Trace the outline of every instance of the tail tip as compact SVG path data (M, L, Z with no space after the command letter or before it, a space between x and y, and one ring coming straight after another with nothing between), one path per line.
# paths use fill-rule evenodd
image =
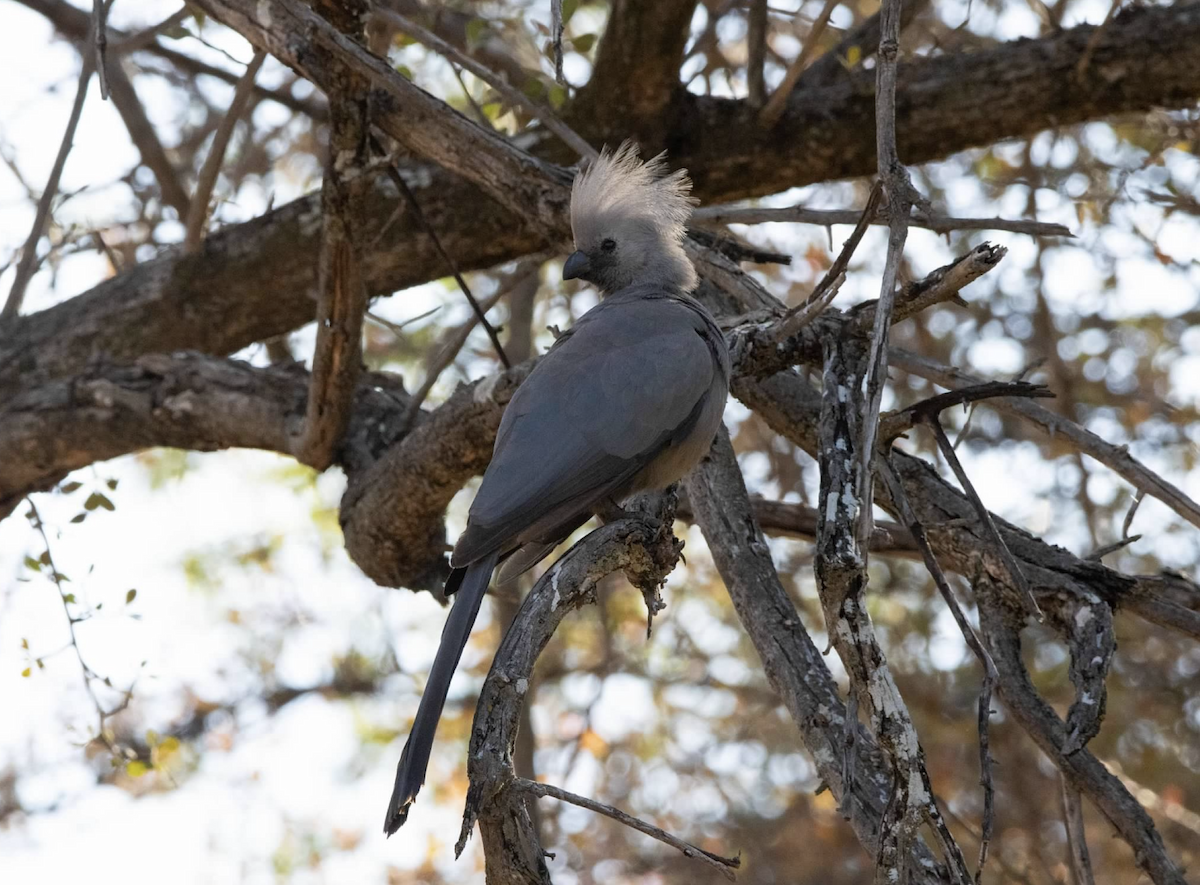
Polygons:
M412 801L411 797L402 803L397 802L393 802L389 808L386 816L383 830L386 836L390 837L403 826L407 819Z

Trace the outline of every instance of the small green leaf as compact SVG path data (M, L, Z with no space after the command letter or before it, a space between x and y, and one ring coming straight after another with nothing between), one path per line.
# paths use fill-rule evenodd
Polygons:
M21 676L25 678L29 678L32 673L32 667L27 667L21 672Z
M39 558L39 562L43 565L50 565L51 561L50 554L48 549L41 554Z
M35 572L40 571L41 567L41 563L37 560L29 556L25 556L24 563L26 567Z
M103 493L97 492L93 492L86 500L84 505L85 511L92 511L98 508L102 508L109 511L115 511L115 505Z
M585 34L572 38L571 42L575 50L583 54L588 53L594 45L597 38L596 34L593 33L589 34Z
M80 512L73 517L70 521L71 523L76 524L81 523L85 520L87 516L87 512Z
M108 489L114 491L118 488L119 480L114 478L109 478L111 479L106 480L106 485Z
M149 769L145 763L139 760L135 760L127 764L125 770L126 774L133 778L139 778L146 774Z
M66 603L75 603L76 599L75 595L71 593L67 593L69 594L65 594L63 598Z
M487 23L484 19L476 18L468 22L466 26L466 32L467 44L469 48L473 48L478 44L485 34L487 29Z
M404 65L398 65L395 69L397 73L398 73L406 79L412 81L413 79L413 73L410 68Z
M133 602L137 595L137 589L131 589L127 591L125 598L125 602L127 605Z
M83 484L77 481L71 481L60 486L60 491L65 494L70 494L78 490Z
M21 648L25 650L29 650L29 643L27 638L22 638L21 643Z

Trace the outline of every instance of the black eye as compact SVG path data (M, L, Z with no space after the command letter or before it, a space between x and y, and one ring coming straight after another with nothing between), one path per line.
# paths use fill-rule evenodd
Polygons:
M611 252L615 250L616 246L616 241L610 238L607 238L602 241L601 246L602 251L607 252Z

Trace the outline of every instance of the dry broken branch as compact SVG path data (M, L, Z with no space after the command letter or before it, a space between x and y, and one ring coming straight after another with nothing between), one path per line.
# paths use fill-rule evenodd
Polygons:
M856 224L863 210L853 209L812 209L801 206L781 207L747 207L735 205L718 205L698 208L692 218L695 223L713 225L740 224L750 225L768 223L798 223L824 226ZM959 218L917 211L910 217L908 226L946 233L957 230L1004 231L1039 236L1074 237L1069 229L1061 224L997 218ZM888 224L885 217L875 214L870 217L870 224Z
M518 777L513 780L513 787L540 798L548 797L579 806L606 816L678 850L686 857L699 859L711 865L729 881L735 881L734 870L740 867L740 857L726 857L704 850L661 829L609 805L586 798L554 786Z

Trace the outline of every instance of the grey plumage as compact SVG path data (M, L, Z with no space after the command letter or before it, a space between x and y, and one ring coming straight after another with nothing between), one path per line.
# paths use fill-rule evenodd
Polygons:
M697 279L681 243L691 208L690 183L682 171L666 176L662 156L643 164L629 143L614 153L605 152L576 179L572 192L571 221L577 251L564 264L564 278L585 278L608 296L557 341L510 400L497 435L493 456L451 559L454 571L446 590L458 590L399 768L385 823L388 835L401 826L422 783L437 724L450 681L496 563L512 556L511 574L532 566L590 517L597 506L642 490L665 487L680 478L705 455L719 426L727 396L730 366L723 336L710 314L688 294Z

